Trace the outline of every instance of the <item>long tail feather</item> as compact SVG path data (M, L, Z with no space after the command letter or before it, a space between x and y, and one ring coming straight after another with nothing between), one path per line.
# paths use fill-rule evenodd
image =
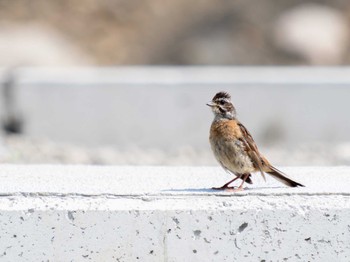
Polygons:
M296 187L301 186L299 187L303 187L305 186L289 178L282 172L276 168L272 166L270 166L271 171L266 172L279 181L288 186L292 187Z

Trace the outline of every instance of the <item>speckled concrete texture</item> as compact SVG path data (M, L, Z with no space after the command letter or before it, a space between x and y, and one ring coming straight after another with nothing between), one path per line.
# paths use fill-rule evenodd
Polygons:
M241 193L233 193L213 191L210 187L222 184L231 177L218 167L153 167L47 166L28 166L4 165L0 168L0 261L7 261L350 261L350 167L324 167L280 168L293 178L306 185L306 188L288 188L269 177L266 183L256 174L253 178L254 184Z

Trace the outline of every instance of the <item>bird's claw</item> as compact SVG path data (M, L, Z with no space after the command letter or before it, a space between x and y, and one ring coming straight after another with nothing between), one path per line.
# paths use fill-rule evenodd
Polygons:
M212 187L213 190L225 190L230 191L235 189L235 187L233 186L224 186L220 187Z
M232 188L226 190L226 191L231 192L239 192L244 190L243 187L236 187L238 188L234 188L230 189Z
M212 187L213 190L223 190L229 192L239 192L244 190L243 187L226 186L221 186L223 187Z

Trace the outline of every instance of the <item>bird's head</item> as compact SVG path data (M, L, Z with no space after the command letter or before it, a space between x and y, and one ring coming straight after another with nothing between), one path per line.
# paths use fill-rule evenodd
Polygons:
M212 101L208 102L207 105L210 106L215 116L216 117L220 117L224 118L233 119L236 117L236 111L231 101L231 96L226 92L219 92L213 97Z

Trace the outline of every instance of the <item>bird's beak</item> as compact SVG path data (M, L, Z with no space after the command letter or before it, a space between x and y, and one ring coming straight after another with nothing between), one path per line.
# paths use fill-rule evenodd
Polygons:
M213 107L217 105L213 102L211 101L206 104L206 105L210 107Z

